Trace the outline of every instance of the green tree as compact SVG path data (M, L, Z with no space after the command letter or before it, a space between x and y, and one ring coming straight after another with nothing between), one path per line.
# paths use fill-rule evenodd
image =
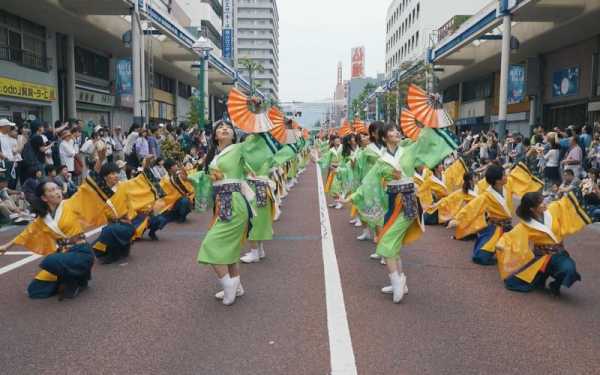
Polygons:
M358 115L361 119L365 119L366 113L364 110L363 103L371 93L375 90L377 86L371 83L367 83L363 90L358 97L354 99L351 106L352 112L350 117L353 118L354 115Z
M260 73L264 72L264 67L259 63L251 59L247 58L242 58L238 60L238 64L244 68L248 72L251 88L251 95L253 95L255 90L259 85L257 84L255 87L254 76L256 72Z
M193 124L193 126L197 126L199 122L199 113L198 109L199 103L199 99L197 95L192 95L188 100L190 104L190 109L187 115L187 121L188 125Z

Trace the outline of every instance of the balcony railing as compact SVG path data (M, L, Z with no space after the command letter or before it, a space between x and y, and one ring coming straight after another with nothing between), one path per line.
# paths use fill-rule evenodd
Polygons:
M51 68L50 63L51 60L27 51L10 47L2 46L0 49L0 60L8 61L13 62L22 66L29 68L46 72L50 71Z

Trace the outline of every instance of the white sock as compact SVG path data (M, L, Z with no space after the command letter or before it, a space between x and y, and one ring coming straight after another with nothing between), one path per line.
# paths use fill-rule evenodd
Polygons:
M391 283L394 284L394 282L400 282L400 274L396 271L397 272L390 273L389 276Z
M222 288L226 288L225 287L230 280L231 279L229 274L226 274L226 275L219 279L220 283L222 287Z

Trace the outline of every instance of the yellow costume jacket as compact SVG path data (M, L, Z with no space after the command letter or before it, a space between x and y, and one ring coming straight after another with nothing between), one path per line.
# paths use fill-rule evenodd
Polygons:
M535 256L532 246L549 246L562 244L565 237L575 234L591 223L590 218L579 205L573 193L569 194L561 199L550 204L544 215L543 223L536 220L522 221L512 230L501 237L497 244L496 250L500 275L503 280L515 276L528 283L532 282L538 272L543 271L551 259L551 255Z

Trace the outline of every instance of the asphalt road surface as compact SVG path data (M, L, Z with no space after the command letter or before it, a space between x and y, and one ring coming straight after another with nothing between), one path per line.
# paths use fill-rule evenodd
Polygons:
M566 243L584 279L557 299L542 291L523 295L504 290L496 269L473 265L469 258L472 243L451 240L449 230L430 226L422 239L402 252L410 292L399 306L392 303L391 297L378 291L388 281L384 266L368 258L374 245L354 240L360 231L348 224L348 210L329 210L333 249L322 238L324 217L319 210L317 174L311 164L284 203L283 214L276 226L276 239L266 245L267 257L262 263L242 266L242 281L247 294L230 307L223 306L213 296L219 289L213 272L194 261L209 220L208 215L192 214L186 224L170 224L157 242L143 241L135 244L130 259L120 264L95 266L92 285L75 300L60 302L55 299L29 300L24 290L37 269L38 259L19 266L30 254L0 256L0 374L191 374L210 375L293 374L328 375L341 363L349 366L334 375L417 374L600 374L600 262L597 256L600 230L591 227ZM17 232L10 230L0 233L1 242L11 238ZM323 260L334 251L337 264ZM339 268L341 288L333 288Z

